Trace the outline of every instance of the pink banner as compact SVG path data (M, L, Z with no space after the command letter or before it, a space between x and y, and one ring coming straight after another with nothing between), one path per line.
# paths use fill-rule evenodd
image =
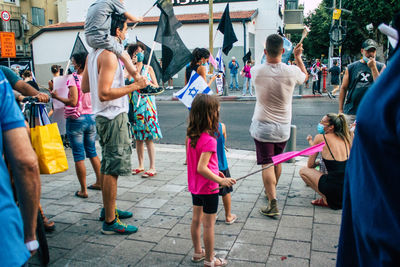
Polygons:
M293 151L280 154L273 157L272 158L274 165L276 165L291 159L295 157L303 155L304 156L312 155L313 154L322 151L325 144L325 142L322 142L322 143L312 146L304 150L300 151Z
M211 53L210 54L209 59L209 63L213 65L215 69L218 69L218 65Z

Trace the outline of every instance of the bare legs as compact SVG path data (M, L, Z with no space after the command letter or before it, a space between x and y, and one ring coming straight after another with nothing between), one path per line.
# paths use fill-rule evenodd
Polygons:
M105 211L105 221L108 223L112 222L115 218L116 199L117 193L117 182L118 176L115 176L103 174L103 184L102 189L103 203Z
M325 203L326 205L327 203L326 196L319 191L318 186L319 181L323 173L312 168L304 167L300 169L299 173L304 182L308 185L319 194L321 195Z
M222 196L223 203L224 207L225 213L226 222L229 222L233 220L235 216L231 213L231 194L229 193L224 196Z
M200 254L202 253L201 242L201 221L203 224L203 239L205 250L206 255L205 256L205 260L211 262L214 257L214 230L216 214L209 214L203 213L203 206L193 206L193 215L191 228L191 232L192 240L194 247L194 252Z
M272 167L262 171L262 175L264 186L265 192L269 200L276 199L276 187L281 174L282 168L282 166L283 165L279 164L273 168ZM267 166L268 165L262 165L263 168Z
M84 160L80 160L82 161L75 162L75 166L76 172L81 188L80 193L78 194L87 196L86 177L86 169L85 165ZM96 183L93 185L97 185L101 186L100 164L100 160L97 156L96 157L90 158L90 160L91 164L96 176Z
M138 158L138 162L139 164L138 169L144 169L144 143L146 143L146 147L147 147L150 164L150 168L149 168L148 172L154 173L156 172L155 163L155 148L153 140L148 140L144 141L140 140L136 140L136 149Z

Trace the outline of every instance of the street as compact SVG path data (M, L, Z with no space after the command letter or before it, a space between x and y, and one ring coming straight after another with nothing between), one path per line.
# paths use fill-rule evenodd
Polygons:
M245 101L241 102L221 102L221 112L220 110L221 122L226 123L228 139L226 147L230 148L248 150L255 150L254 142L249 133L249 129L254 109L255 101ZM316 127L323 115L332 112L338 112L338 104L337 99L321 98L303 98L303 99L293 99L293 113L292 124L297 126L297 149L300 150L309 147L305 137L309 134L313 135L317 134ZM163 135L163 139L159 141L163 144L184 144L187 122L188 111L181 102L173 101L158 101L157 106L159 119Z

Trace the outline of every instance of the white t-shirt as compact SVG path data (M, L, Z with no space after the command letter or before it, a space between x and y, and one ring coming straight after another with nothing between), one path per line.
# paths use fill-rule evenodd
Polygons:
M259 141L270 142L280 142L285 141L289 138L290 132L290 126L292 114L292 102L293 92L296 84L301 84L305 81L306 75L296 65L287 65L283 63L271 64L267 62L264 64L255 66L251 70L251 74L255 85L256 103L252 121L252 125L250 129L251 135ZM268 128L270 133L265 133Z
M97 65L97 60L99 56L105 49L97 49L88 54L88 71L90 88L93 114L96 116L102 116L107 118L111 120L123 112L128 113L129 109L129 100L127 95L113 100L101 102L98 95L98 77L99 75ZM115 73L113 82L110 88L120 88L125 86L124 79L124 74L122 64L118 59L118 67Z

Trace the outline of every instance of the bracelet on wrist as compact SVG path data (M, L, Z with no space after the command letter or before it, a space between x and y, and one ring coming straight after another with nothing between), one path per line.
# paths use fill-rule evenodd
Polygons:
M34 251L38 249L39 248L39 244L37 240L33 240L25 243L26 248L30 251Z

